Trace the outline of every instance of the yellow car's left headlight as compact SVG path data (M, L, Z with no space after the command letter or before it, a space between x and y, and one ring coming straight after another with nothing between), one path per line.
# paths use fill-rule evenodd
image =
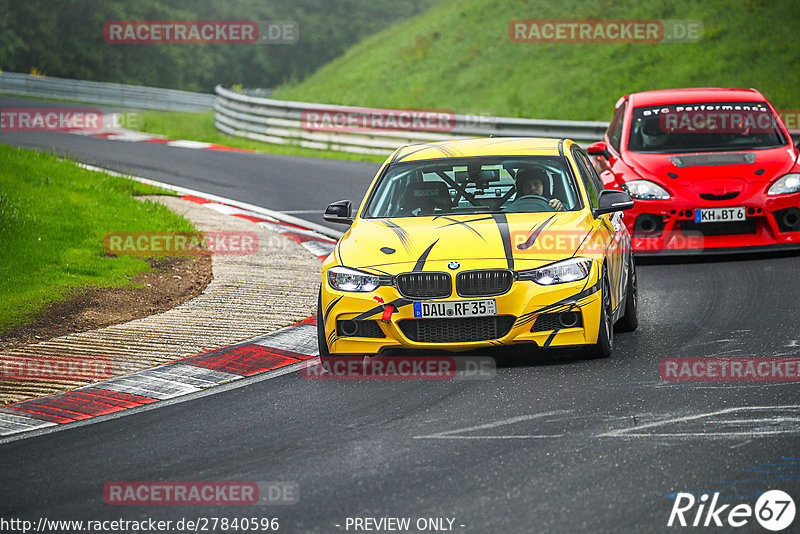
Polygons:
M382 285L391 285L391 277L379 276L345 267L338 266L330 268L327 272L327 279L330 286L336 290L352 292L370 292Z
M517 280L526 280L535 282L541 285L551 285L576 281L581 280L587 277L591 270L592 260L588 258L576 257L554 263L535 269L517 272Z

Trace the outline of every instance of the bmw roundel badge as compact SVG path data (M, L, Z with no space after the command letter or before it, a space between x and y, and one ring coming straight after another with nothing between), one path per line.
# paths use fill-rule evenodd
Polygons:
M459 262L455 261L452 261L447 265L449 269L454 270L458 269L461 265Z

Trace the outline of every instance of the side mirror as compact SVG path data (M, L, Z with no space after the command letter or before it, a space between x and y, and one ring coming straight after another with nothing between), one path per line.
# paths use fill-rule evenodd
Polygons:
M604 140L590 144L587 148L587 154L594 156L601 156L606 159L610 159L611 155Z
M329 205L326 209L323 215L323 219L329 222L344 224L351 224L355 218L352 215L352 206L350 200L340 200Z
M602 214L627 210L634 207L634 202L627 192L612 190L604 190L600 192L598 199L598 207L594 211L594 215L598 216Z

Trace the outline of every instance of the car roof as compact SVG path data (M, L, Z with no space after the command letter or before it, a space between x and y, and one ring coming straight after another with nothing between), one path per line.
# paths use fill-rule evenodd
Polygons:
M551 156L560 154L559 145L563 143L565 152L574 143L567 139L521 137L495 137L491 138L463 139L440 141L406 146L399 148L392 159L392 163L447 158L458 158L480 156L519 156L542 155Z
M632 106L651 106L663 104L677 104L699 102L762 102L767 99L758 91L754 89L726 88L685 88L683 89L668 89L647 91L629 94L629 100Z

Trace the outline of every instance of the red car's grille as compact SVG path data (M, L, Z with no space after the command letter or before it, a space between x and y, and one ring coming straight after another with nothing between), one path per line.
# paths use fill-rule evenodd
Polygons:
M739 192L733 192L719 195L708 193L703 193L698 195L705 200L714 201L723 201L730 200L737 197L739 194Z

